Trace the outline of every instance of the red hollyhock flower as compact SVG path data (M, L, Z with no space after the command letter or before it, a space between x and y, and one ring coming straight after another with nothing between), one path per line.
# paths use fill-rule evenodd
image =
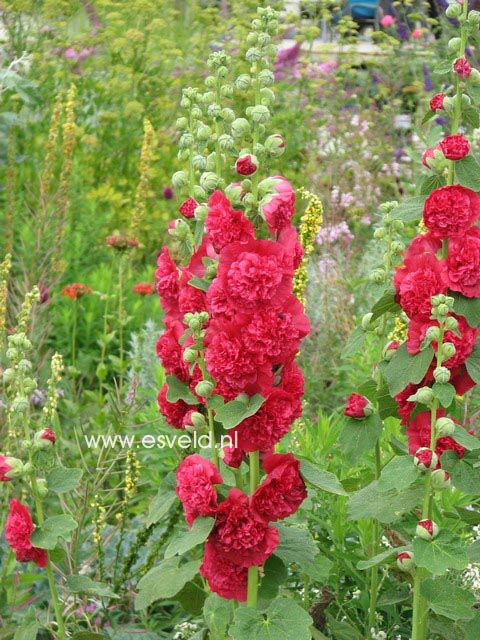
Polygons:
M278 545L279 537L277 529L256 518L251 508L248 497L241 491L237 489L230 489L227 499L216 508L217 517L215 526L209 538L213 550L221 557L242 567L258 566L263 564L273 553Z
M188 364L183 359L183 351L181 346L179 340L186 330L180 321L172 321L167 324L165 332L160 337L156 346L156 353L159 358L162 365L168 374L177 376L182 382L186 382L189 378Z
M177 429L183 430L184 426L183 421L190 408L183 400L179 400L178 402L174 403L169 402L166 398L168 387L166 383L162 388L158 395L158 403L159 409L169 425Z
M200 568L200 573L207 581L212 592L227 600L236 600L243 603L247 600L248 582L248 569L237 564L218 553L212 542L206 541L205 550L203 562Z
M151 283L139 283L133 287L132 291L137 294L141 296L150 296L154 294L155 293L155 289L153 284Z
M254 230L252 225L241 211L234 211L227 197L221 191L215 191L210 198L208 204L209 211L205 223L205 229L208 237L217 253L230 244L236 242L245 242L254 237Z
M179 274L176 265L171 258L167 247L163 247L162 251L158 257L157 262L158 267L155 273L157 291L160 297L161 305L164 311L168 313L178 308L179 287Z
M185 218L190 219L194 217L195 210L198 204L193 198L190 197L180 206L179 211Z
M446 279L449 289L459 292L464 296L468 298L473 298L480 297L480 229L477 227L471 227L462 238L453 238L449 244L449 253L446 262Z
M471 73L471 67L466 58L460 58L455 61L453 68L454 70L460 78L468 79Z
M235 311L231 306L224 290L220 284L219 280L216 278L212 283L209 288L206 295L207 303L210 315L213 318L227 320L231 320L236 316Z
M39 438L51 442L53 446L56 442L56 438L54 433L51 429L47 428L45 428L40 434Z
M470 355L476 343L479 331L475 328L471 328L464 317L450 314L458 320L458 327L461 337L450 331L445 332L444 342L450 342L456 347L456 353L442 364L448 368L452 369L464 363ZM439 327L439 323L435 320L431 320L429 316L424 316L420 315L411 319L408 328L408 338L406 344L407 351L412 355L418 354L422 343L426 336L427 331L431 327ZM438 343L432 342L435 352L438 350Z
M223 460L226 465L233 468L237 469L240 467L246 456L246 452L239 448L232 446L227 446L223 448L224 457Z
M295 193L289 182L284 178L280 176L276 176L272 179L275 181L274 187L275 193L267 196L262 202L262 212L272 235L284 228L290 226L292 218L295 212Z
M284 519L294 514L298 509L307 496L305 484L299 473L300 463L291 453L286 455L280 454L272 454L264 460L263 465L267 477L251 497L251 509L261 519L268 523Z
M271 241L251 239L244 243L237 242L229 245L222 252L218 268L217 277L231 306L240 313L251 313L263 306L276 308L281 307L291 292L294 272L291 255L279 244Z
M418 256L426 254L430 254L436 256L442 247L442 243L440 239L434 237L429 233L425 234L420 234L414 238L407 250L405 258L409 259L415 256Z
M480 218L480 198L476 193L459 185L453 185L440 188L432 192L425 202L423 217L425 225L434 237L442 239L456 237L464 235L468 228L474 224Z
M431 435L431 416L430 412L422 412L413 419L407 429L408 444L409 450L409 454L413 456L417 450L423 447L430 447ZM448 450L455 451L458 455L461 459L466 451L462 446L458 444L450 437L444 437L437 440L435 452L439 460L444 452ZM439 409L436 415L437 419L446 415L445 410Z
M237 159L235 166L236 171L239 175L244 176L249 176L254 174L257 170L257 165L253 156L249 155L245 155Z
M14 552L18 562L26 562L33 561L41 568L46 568L48 561L47 551L31 546L30 538L34 530L34 526L32 520L28 507L20 503L17 499L13 499L10 503L10 511L7 518L5 529L5 539Z
M415 402L409 402L408 398L415 394L419 388L425 386L425 382L423 380L419 385L409 384L407 386L403 391L396 395L394 399L398 406L398 413L401 418L401 425L408 425L412 413L415 407Z
M298 405L294 396L286 390L275 388L268 396L258 412L253 416L245 420L231 431L232 438L237 434L237 445L246 451L251 452L259 450L266 450L277 444L289 432L291 425L298 416L296 412Z
M372 414L371 408L371 404L367 398L361 395L354 393L348 399L344 413L345 416L350 417L356 419L363 419L367 417Z
M436 259L434 255L427 253L422 255L415 255L406 258L404 264L396 273L394 277L394 285L397 291L397 300L406 314L411 318L419 314L431 314L431 297L440 294L446 294L447 290L445 279L445 265Z
M205 459L198 455L190 455L183 461L178 469L176 474L177 484L176 495L181 501L184 508L187 524L191 527L195 519L199 516L212 516L217 505L217 495L214 485L218 484L222 484L223 480L219 472L213 463Z
M205 340L206 349L205 357L208 373L220 384L224 384L240 393L245 391L251 395L258 392L264 394L273 384L273 378L272 367L268 362L262 367L245 344L243 337L244 325L238 321L232 322L225 322L221 320L213 320L207 330Z
M301 400L305 392L305 382L303 374L300 368L293 359L291 362L284 365L281 372L281 388L288 392L292 395L293 399L292 411L295 419L299 418L302 414Z
M440 148L446 159L457 161L462 159L467 156L470 151L470 145L467 139L462 135L450 135L440 142Z
M190 271L184 270L180 279L179 292L179 309L183 317L187 313L194 313L203 311L207 311L206 295L205 292L188 284L194 276Z
M431 111L435 113L438 110L444 110L444 104L445 94L436 94L430 101L430 107Z

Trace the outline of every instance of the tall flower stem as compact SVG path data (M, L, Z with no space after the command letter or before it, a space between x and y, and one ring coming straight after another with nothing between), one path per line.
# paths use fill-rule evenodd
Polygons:
M247 605L252 608L256 608L258 600L258 580L259 574L257 565L248 568L248 582ZM249 453L250 471L250 496L254 493L259 484L259 475L260 471L259 458L259 451Z
M73 312L72 325L71 348L71 357L72 367L75 368L76 366L76 338L78 318L78 299L73 300Z
M459 75L456 75L456 90L454 102L453 112L451 120L451 135L457 135L459 130L462 108L462 89ZM468 2L464 2L463 5L462 17L464 20L461 24L459 58L463 58L465 55L467 39L467 29L465 23L468 12ZM447 184L450 186L454 184L454 171L455 161L451 160L450 159L449 164Z
M124 256L123 252L120 256L118 275L118 309L119 331L119 366L120 370L119 375L119 393L121 393L123 387L124 367L124 311L123 300L124 278Z

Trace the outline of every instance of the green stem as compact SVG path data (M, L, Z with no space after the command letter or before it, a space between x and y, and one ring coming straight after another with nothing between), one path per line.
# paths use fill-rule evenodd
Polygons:
M75 368L76 366L76 335L77 331L78 309L78 299L75 299L73 306L72 332L71 349L71 355L72 367Z
M119 382L119 393L121 394L123 386L124 360L124 334L123 329L124 319L123 296L123 290L124 284L123 280L124 272L123 252L120 257L118 276L118 307L119 329L119 359L120 363Z
M371 636L371 629L375 628L376 618L376 609L378 597L378 567L374 566L371 570L370 581L370 599L368 619L368 632L370 638ZM373 523L372 546L372 556L376 555L378 551L380 533L378 520L374 520ZM380 442L378 441L375 447L375 477L377 481L380 477L382 468L381 459L381 453Z
M253 566L248 568L248 582L247 605L252 608L256 608L258 600L258 566ZM249 453L250 469L250 496L254 493L259 484L259 473L260 469L259 460L259 451Z

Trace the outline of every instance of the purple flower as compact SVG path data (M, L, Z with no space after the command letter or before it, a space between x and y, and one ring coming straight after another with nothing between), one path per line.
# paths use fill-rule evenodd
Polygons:
M96 606L94 603L90 603L92 604L88 604L85 609L87 611L85 612L91 613L95 612L97 607Z
M77 54L75 50L71 47L70 47L65 50L63 55L65 59L77 59Z
M170 200L173 199L174 195L174 192L172 188L170 187L165 187L163 190L163 196L166 200Z

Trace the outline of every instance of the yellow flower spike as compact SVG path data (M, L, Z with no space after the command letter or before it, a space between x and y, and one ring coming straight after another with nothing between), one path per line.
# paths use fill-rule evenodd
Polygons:
M151 166L153 158L153 154L154 130L149 119L145 117L144 122L144 135L140 160L140 177L136 192L134 209L131 222L131 228L130 235L135 238L145 214L149 192L151 173Z
M56 156L56 149L58 137L60 129L60 123L65 106L63 101L64 97L63 91L60 91L56 97L53 111L50 123L47 145L47 150L44 163L43 173L41 179L41 189L42 195L48 194L53 181Z
M302 188L299 191L301 198L308 201L305 212L301 219L300 234L299 239L304 251L304 256L301 263L294 276L293 292L305 308L306 302L304 295L308 280L308 275L307 270L309 257L314 248L315 238L319 231L323 220L323 206L319 197Z
M391 341L395 341L402 345L406 341L407 337L407 324L399 317L395 317L395 325L393 331L389 334L388 339Z

